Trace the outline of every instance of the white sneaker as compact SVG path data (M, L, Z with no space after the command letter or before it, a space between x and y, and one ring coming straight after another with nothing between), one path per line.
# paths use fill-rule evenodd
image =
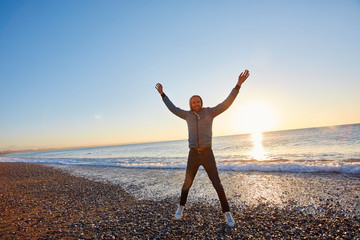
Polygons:
M229 227L233 227L235 224L235 222L230 212L225 212L225 218Z
M176 211L175 215L175 219L180 220L182 217L183 212L184 208L184 206L179 205Z

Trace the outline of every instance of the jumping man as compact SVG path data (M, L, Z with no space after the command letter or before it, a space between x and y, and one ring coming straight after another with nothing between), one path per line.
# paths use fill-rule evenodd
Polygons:
M186 121L188 126L188 139L190 151L188 157L185 180L181 190L180 203L174 217L178 220L181 219L187 199L188 193L199 167L202 165L207 173L217 193L220 200L222 211L224 213L228 226L232 227L235 223L230 211L229 205L222 185L219 176L212 148L212 123L214 118L229 108L238 94L241 86L249 76L249 71L247 69L239 75L237 84L230 94L223 102L212 108L207 107L203 108L203 102L200 96L196 95L192 96L189 101L190 109L189 111L183 110L175 106L165 94L161 84L157 83L155 88L160 93L165 104L172 113Z

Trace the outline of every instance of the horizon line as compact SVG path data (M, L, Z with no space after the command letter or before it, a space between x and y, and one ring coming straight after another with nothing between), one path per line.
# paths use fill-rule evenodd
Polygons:
M130 142L126 143L105 144L83 145L63 147L35 147L31 149L29 149L23 148L25 149L12 150L10 149L0 150L0 156L2 155L18 153L34 152L49 151L61 150L80 149L85 148L108 147L114 146L131 145L150 143L157 143L164 142L179 141L188 140L186 139L171 139L171 140L149 141ZM303 129L320 128L326 128L351 125L356 125L360 124L360 122L355 123L340 124L312 127L291 128L289 129L279 129L275 130L263 131L260 133L268 133L286 131L299 130ZM232 136L243 135L253 134L255 132L249 132L247 133L240 133L236 134L224 135L213 136L213 138L222 137Z

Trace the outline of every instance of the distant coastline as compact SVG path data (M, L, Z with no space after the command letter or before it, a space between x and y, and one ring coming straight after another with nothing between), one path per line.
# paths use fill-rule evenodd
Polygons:
M44 148L32 149L14 150L6 150L0 151L0 156L3 155L11 154L24 153L36 152L51 151L61 150L76 149L87 148L96 147L100 147L98 146L79 146L75 147L68 147L50 148Z
M47 151L60 150L57 148L44 148L42 149L35 149L19 150L8 150L0 151L0 156L3 155L12 154L21 153L32 152Z

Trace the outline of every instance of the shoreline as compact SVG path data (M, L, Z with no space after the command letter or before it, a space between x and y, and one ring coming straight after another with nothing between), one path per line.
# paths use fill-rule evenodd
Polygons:
M331 238L358 239L360 232L360 220L359 215L348 216L342 212L338 205L324 201L323 214L316 214L307 212L298 204L287 201L280 207L267 201L260 201L256 204L243 204L247 201L236 201L236 197L230 196L229 200L236 224L234 228L227 227L216 198L213 205L212 199L195 199L205 193L197 192L204 180L202 174L196 177L193 187L194 191L189 194L195 196L186 206L184 213L184 219L180 221L173 221L173 215L179 198L171 195L155 199L146 195L150 188L142 192L146 198L142 198L126 190L130 185L107 181L74 176L65 171L53 167L35 164L13 163L0 163L0 238L12 239L25 238L110 239L154 239L187 238L191 239L218 238L228 239L269 238L301 239L308 238ZM268 174L231 174L221 175L224 186L231 196L232 192L243 194L252 189L259 189L260 185L265 183L287 180L303 176L280 176L273 174L270 179ZM346 181L353 183L355 179L314 176L307 175L303 179L308 184L313 183L310 187L332 182L339 187L326 192L327 197L331 196L335 199L345 192L354 191L347 186ZM242 189L237 188L236 182L246 181L255 188L247 189ZM153 171L153 175L149 175L150 182L154 184L156 177L160 177L162 173ZM135 192L144 187L140 182L133 182ZM263 193L274 189L264 186L260 189ZM295 188L299 186L289 182L286 186ZM128 173L138 175L141 169ZM179 176L183 177L183 172L178 172ZM275 197L269 193L268 199ZM213 189L210 185L206 189ZM346 189L339 189L344 185ZM329 189L331 186L322 186ZM261 175L268 176L263 179ZM345 200L350 196L344 196ZM199 186L195 186L197 181Z
M282 209L287 208L300 208L307 213L316 214L323 214L328 212L327 205L333 206L336 205L336 211L352 216L360 216L360 201L359 197L360 187L360 176L351 174L315 173L269 172L244 172L219 170L219 175L226 193L230 205L254 207L261 204L265 204ZM170 198L178 199L185 175L185 169L149 169L110 167L78 166L56 165L55 167L63 170L72 175L100 182L116 184L122 186L124 190L141 200L148 199L156 201L161 201ZM205 202L217 208L219 204L217 195L205 171L200 167L188 196L188 203Z

